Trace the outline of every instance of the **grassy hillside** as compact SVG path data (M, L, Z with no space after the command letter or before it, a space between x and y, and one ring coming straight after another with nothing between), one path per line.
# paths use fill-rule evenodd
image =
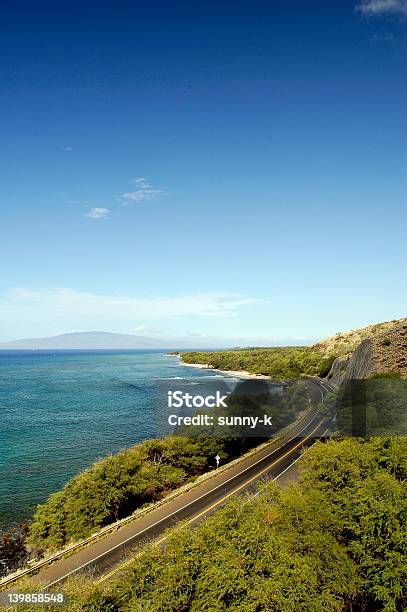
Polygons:
M405 528L405 514L407 510L407 495L403 480L406 476L406 439L360 442L351 439L319 446L309 451L307 462L308 471L301 486L286 492L269 485L260 500L236 500L195 531L183 530L173 536L164 556L158 551L153 551L135 563L117 584L117 592L127 601L124 610L186 611L217 610L343 610L352 606L367 610L381 609L394 610L406 603L407 565L407 534Z
M336 334L336 335L325 339L315 344L312 348L317 352L327 356L332 355L339 357L344 356L354 351L363 340L368 339L378 339L387 334L407 326L407 317L402 319L383 322L346 332Z
M311 612L357 610L361 611L382 610L393 612L404 609L407 604L407 533L406 529L407 495L405 480L407 473L407 438L377 438L369 441L348 439L316 445L305 454L305 471L301 483L285 491L274 484L264 486L262 494L253 498L238 497L196 529L178 528L170 536L164 550L151 547L102 588L82 579L65 585L72 611L127 612L141 610L160 612L176 612L281 610Z
M276 380L298 378L304 375L314 375L323 376L327 374L335 357L317 352L308 347L279 347L277 348L255 349L236 349L212 352L187 352L181 354L181 358L184 363L192 363L207 365L217 369L238 371L243 370L255 374L269 376Z
M77 541L88 536L102 527L128 515L144 504L157 500L165 493L185 483L192 478L210 469L209 461L219 452L226 455L221 441L214 439L195 439L173 436L162 439L147 440L128 449L100 460L84 471L70 480L61 491L51 494L45 503L38 506L29 532L28 543L31 550L38 553L48 550L58 549L71 542Z
M231 430L226 427L212 430L210 434L203 428L189 430L185 427L179 434L159 439L150 439L101 460L70 480L63 489L50 495L46 502L38 506L29 532L28 543L31 550L39 554L45 550L58 549L69 543L86 537L103 527L129 515L144 504L158 500L165 494L215 467L214 457L219 454L224 464L264 441L236 428ZM272 395L265 404L261 401L258 408L262 414L271 414L277 430L294 421L298 414L308 406L308 392L306 386L299 382L286 388L281 395ZM240 413L241 402L246 406L251 399L232 394L229 398L226 414ZM211 414L223 413L221 409L214 409ZM0 542L0 558L3 553Z
M277 380L292 379L307 375L325 376L336 358L349 357L363 340L370 339L372 344L372 374L391 372L399 372L402 376L407 377L407 317L402 319L379 323L347 332L339 333L332 337L323 340L311 347L287 347L235 349L212 352L186 352L181 354L181 358L184 363L199 364L223 370L244 370L250 373L269 376Z
M334 376L340 380L348 366L350 368L348 376L355 377L358 371L369 371L371 376L389 373L397 374L407 379L407 318L381 323L333 336L314 345L313 349L323 356L337 355L339 358L334 367ZM368 340L367 347L360 347L360 342ZM361 363L360 354L366 354L365 362ZM359 346L363 351L356 350Z

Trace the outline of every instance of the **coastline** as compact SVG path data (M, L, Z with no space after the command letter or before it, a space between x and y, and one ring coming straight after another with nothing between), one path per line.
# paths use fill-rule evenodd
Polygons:
M255 374L242 370L237 371L233 370L224 370L216 368L209 364L196 364L186 363L182 361L180 355L173 355L178 357L179 360L179 364L183 366L201 369L206 369L228 375L232 377L246 379L269 380L274 380L270 376L259 374Z

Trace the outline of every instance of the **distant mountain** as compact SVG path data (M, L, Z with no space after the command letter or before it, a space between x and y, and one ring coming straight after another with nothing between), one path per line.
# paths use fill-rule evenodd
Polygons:
M169 348L178 347L175 341L157 339L134 335L94 331L89 332L81 332L69 333L45 338L23 339L5 343L0 343L0 349L26 349L30 350L39 349L118 349Z
M72 350L80 349L84 350L113 349L183 349L181 350L228 348L240 346L271 346L293 344L299 344L289 339L285 341L280 340L276 342L259 338L247 338L223 339L213 336L203 336L190 334L190 336L157 338L140 336L136 335L97 331L77 332L63 334L50 337L23 339L0 343L0 350L55 350L59 349Z

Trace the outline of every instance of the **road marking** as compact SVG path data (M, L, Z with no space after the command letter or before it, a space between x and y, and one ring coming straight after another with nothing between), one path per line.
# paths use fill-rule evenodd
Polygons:
M99 533L91 536L61 552L46 559L32 567L25 570L12 578L0 580L0 589L8 584L16 582L25 576L31 574L52 563L58 561L68 553L78 548L80 549L95 540L97 542L102 535L107 537L118 528L120 530L123 526L138 520L142 515L134 517L130 516L120 521L120 525L116 524L106 527ZM322 400L324 396L319 385L321 385L324 390L327 391L326 387L324 387L322 381L316 378L310 378L308 380L314 383L320 391ZM279 447L278 447L268 455L259 460L260 461L267 457L271 456L275 452L282 448L286 444L290 442L295 436L286 442L285 442ZM70 574L67 575L52 583L54 584ZM73 571L77 571L82 568L85 564ZM309 422L307 426L300 431L299 434L311 423ZM171 495L168 502L172 501ZM107 554L111 549L102 554ZM298 421L300 422L305 417L303 417ZM224 467L233 467L232 465L226 466ZM328 387L328 391L333 390ZM319 411L313 416L317 416ZM273 444L272 440L269 444ZM229 480L222 484L226 484ZM152 508L152 512L156 509ZM235 476L230 479L236 478ZM123 545L127 540L122 543ZM259 453L262 452L260 449ZM256 465L256 463L251 465Z
M278 475L274 478L273 477L273 481L275 481L278 479L294 465L300 458L301 460L301 456L300 456L286 468ZM329 430L329 428L328 427L320 437L324 437ZM309 448L311 448L310 446ZM256 494L257 496L257 493Z
M297 434L269 453L234 476L221 483L209 491L189 502L180 508L160 519L151 525L133 535L92 559L88 561L49 584L43 588L47 589L87 566L93 563L104 556L110 553L117 548L124 546L127 542L139 536L143 533L148 530L177 513L215 491L219 488L226 485L231 480L235 479L245 472L252 468L260 462L270 457L294 439L308 427L320 412L320 407L311 421L306 424ZM326 391L328 391L321 380L309 379L316 385L320 392L323 400L324 394L319 385ZM269 469L275 462L254 477L255 479ZM299 445L297 445L288 452L292 452ZM286 452L280 459L286 456ZM234 493L240 489L239 488L234 491ZM252 479L247 482L252 482Z
M94 541L98 542L101 536L108 538L111 533L121 529L125 525L130 524L142 518L141 513L137 516L129 516L116 523L107 526L98 533L91 536L46 559L10 578L3 578L0 582L0 589L8 584L16 582L25 576L39 571L44 567L60 560L66 555L72 552L74 554L74 549L81 549ZM319 385L322 384L320 380L311 377L307 380L314 382L321 394L322 399L324 396ZM265 457L271 456L271 455L293 439L292 437ZM233 463L224 465L228 469L233 468ZM260 452L264 449L260 449L252 454L251 457ZM299 424L304 418L304 416L299 420L294 426ZM168 503L176 496L169 496ZM155 508L151 508L151 511L155 511L158 507L162 507L162 505ZM279 440L269 441L269 445ZM304 428L298 433L303 433ZM244 456L240 459L244 462ZM314 416L318 415L319 411ZM325 391L327 390L323 387Z
M77 549L81 549L86 545L94 541L99 541L100 536L104 536L109 537L110 534L115 532L124 526L138 520L142 516L133 517L131 516L121 520L119 524L114 524L106 527L99 533L93 535L73 545L61 552L46 559L32 567L26 569L15 576L7 579L7 577L0 580L0 589L8 584L16 582L25 576L38 571L45 566L60 560L67 554ZM314 383L319 390L322 400L324 396L319 385L326 391L331 392L337 388L331 383L326 383L319 379L310 377L308 380ZM292 438L265 457L270 456L294 438ZM173 500L171 495L168 503ZM224 467L233 467L232 464ZM155 507L150 510L155 512ZM319 409L315 415L316 417L319 412ZM299 432L300 434L305 428ZM304 418L302 417L299 422ZM257 452L263 452L261 450Z
M285 453L271 464L265 468L260 472L241 485L240 485L205 509L185 522L184 525L188 525L207 513L224 502L225 500L234 495L240 490L249 486L251 482L259 478L263 474L271 469L276 464L300 446L316 432L321 425L320 422L314 430L291 449ZM143 550L136 554L129 560L112 570L110 573L106 574L96 581L96 585L105 581L131 563L135 559L143 555L145 551ZM166 535L159 540L153 543L153 546L157 546L164 541L170 536ZM301 457L299 457L275 478L272 480L275 480L295 463ZM254 497L258 494L251 496ZM324 434L328 431L327 429Z
M272 479L273 482L277 480L286 472L290 469L301 459L301 455L288 466L282 472ZM265 489L261 489L258 491L248 499L248 501L262 493L262 492ZM329 430L329 428L327 428L321 437L324 437ZM315 442L309 447L307 448L311 448L315 443Z
M308 427L319 413L320 409L319 408L312 420L305 426L298 433L283 444L271 452L247 467L236 475L231 477L218 485L209 491L192 500L180 508L163 517L154 523L126 539L92 559L88 561L47 585L43 588L47 589L94 562L111 552L117 548L122 546L131 540L139 536L143 533L148 530L177 513L215 491L219 488L225 486L230 481L235 479L242 474L274 454L294 439ZM261 475L264 472L260 472Z

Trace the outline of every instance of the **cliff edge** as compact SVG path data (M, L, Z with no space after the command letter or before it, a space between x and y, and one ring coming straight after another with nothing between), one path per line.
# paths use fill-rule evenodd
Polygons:
M339 385L343 380L365 378L373 375L393 372L399 373L403 378L407 378L407 317L402 319L373 325L334 336L317 343L313 349L326 355L337 355L327 378Z

